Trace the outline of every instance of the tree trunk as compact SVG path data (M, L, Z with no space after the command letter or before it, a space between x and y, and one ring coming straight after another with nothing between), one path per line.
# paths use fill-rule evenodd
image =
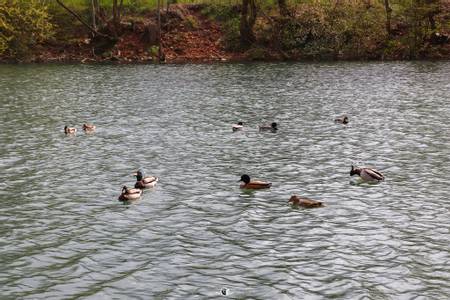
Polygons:
M123 4L123 0L120 0L120 2L118 10L118 17L119 23L121 22L122 12Z
M279 14L284 17L288 15L289 13L286 2L286 0L278 0L278 2Z
M434 18L434 14L432 13L431 13L428 15L428 19L430 24L430 28L432 32L435 32L437 27L436 28L436 23Z
M158 26L158 58L159 62L161 62L165 61L165 59L162 47L161 38L161 12L162 0L157 0L157 8Z
M254 25L256 20L257 12L255 0L242 0L242 7L240 23L240 41L242 47L247 47L254 43L256 39L253 30Z
M69 8L60 0L56 0L57 3L71 14L77 19L87 28L96 36L102 36L104 37L108 35L106 35L99 32L82 19L77 13Z
M91 1L92 17L92 28L95 30L97 30L96 19L96 1L94 0Z
M392 10L389 4L389 0L384 0L385 7L386 13L386 31L389 39L392 35L391 24L391 20Z
M117 42L118 39L116 37L112 37L106 34L100 32L93 28L89 23L84 21L77 13L66 6L64 4L61 0L56 0L57 3L71 14L82 23L85 27L89 29L93 36L91 44L93 45L95 55L99 55L113 48Z
M118 36L118 32L119 20L118 5L117 0L113 0L112 15L113 13L113 26L114 36L116 37Z

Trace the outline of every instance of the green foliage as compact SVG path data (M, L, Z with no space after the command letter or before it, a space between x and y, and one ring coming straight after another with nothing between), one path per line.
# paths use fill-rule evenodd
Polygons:
M327 14L328 17L329 29L332 33L330 38L334 41L335 45L333 49L335 56L368 58L373 55L375 51L386 39L386 34L384 22L384 11L382 6L373 5L369 7L364 4L354 5L347 4L335 9L329 10Z
M440 11L440 2L437 0L414 0L410 1L400 0L400 5L397 12L397 18L401 20L406 25L407 29L405 36L402 37L403 44L408 48L408 57L412 59L417 58L422 50L424 50L426 40L430 37L431 33L439 29L443 25L448 24L448 22L436 23L435 17ZM434 22L430 21L434 19Z
M223 4L210 4L205 6L202 10L202 14L207 16L211 18L212 19L222 22L227 22L235 18L239 17L239 11L236 6L232 6Z
M155 45L154 45L150 47L149 46L148 52L149 52L151 56L156 57L158 56L159 52L159 46Z
M50 21L46 6L41 3L41 1L35 0L21 1L23 0L0 0L0 55L5 53L14 57L25 57L29 52L30 48L37 44L45 41L53 35L53 26Z
M274 25L265 29L266 43L272 41L273 46L284 51L299 53L305 57L337 58L362 57L368 57L385 38L383 12L381 6L368 8L362 5L344 4L338 5L302 4L298 6L294 17L278 17Z
M262 61L266 60L269 56L266 49L259 47L253 47L255 48L250 48L246 53L247 60L248 59L254 61Z
M212 19L218 21L222 23L222 29L224 34L222 42L227 50L234 51L240 50L240 13L239 9L236 5L232 5L223 3L213 3L205 6L202 10L202 14L207 16Z
M254 29L257 42L253 45L252 56L259 57L265 54L261 49L267 48L266 55L280 50L281 54L294 57L315 58L378 58L382 57L411 58L425 56L430 49L430 35L435 31L449 36L450 28L450 9L439 0L389 0L392 10L392 35L388 38L386 30L386 13L383 0L374 1L370 0L357 1L353 0L288 0L289 16L280 16L277 1L273 0L256 1L259 11ZM80 23L76 21L53 0L0 0L0 54L17 57L26 55L30 48L52 36L55 27L50 21L47 5L57 25L56 39L69 42L71 37L85 35ZM222 41L227 50L240 51L240 11L243 0L182 0L179 4L192 3L204 3L201 13L222 24L223 36ZM123 15L136 13L147 18L146 10L156 8L158 0L123 0ZM65 4L79 13L87 22L91 19L91 0L62 0ZM198 19L188 15L183 22L188 29L195 30L199 28ZM100 0L101 7L108 13L112 6L113 0ZM162 9L166 8L166 1Z
M226 49L233 51L241 50L240 49L241 45L240 44L240 19L235 17L235 18L230 19L223 23L223 26L222 26L224 34L223 39L223 43Z

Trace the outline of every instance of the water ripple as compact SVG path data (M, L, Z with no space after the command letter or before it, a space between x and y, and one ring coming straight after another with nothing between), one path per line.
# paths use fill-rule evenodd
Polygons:
M450 173L449 83L450 63L412 63L239 64L164 66L0 66L0 88L3 92L0 102L0 167L0 197L3 204L0 208L0 280L2 299L109 299L113 298L154 299L217 299L225 287L232 299L445 299L450 297L450 234L448 201ZM116 200L123 184L133 185L132 172L141 166L161 178L159 184L133 205L123 205ZM385 173L386 181L376 185L358 184L348 178L351 164L373 165ZM242 173L274 183L270 190L249 192L240 190L237 181ZM293 192L322 201L327 207L317 209L291 208L286 201ZM257 125L277 121L281 127L278 133L258 133ZM86 135L80 130L84 122L94 122L98 128L96 134ZM351 122L346 126L334 124L333 118L348 113ZM80 129L76 136L65 136L61 130L66 124ZM242 120L246 125L246 131L232 133L231 124Z

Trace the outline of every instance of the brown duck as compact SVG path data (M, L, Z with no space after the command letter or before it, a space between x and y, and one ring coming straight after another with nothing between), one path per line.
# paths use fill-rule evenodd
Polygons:
M270 188L272 184L272 183L260 181L251 181L249 176L245 174L243 175L242 175L240 180L238 181L241 182L240 188L245 189L261 189Z
M83 124L83 127L82 127L85 132L88 133L94 132L96 128L96 126L92 124L85 124L87 123Z
M297 195L292 195L288 202L288 203L292 203L293 206L299 206L307 208L311 208L320 207L324 206L322 202L318 201L303 197L301 197Z

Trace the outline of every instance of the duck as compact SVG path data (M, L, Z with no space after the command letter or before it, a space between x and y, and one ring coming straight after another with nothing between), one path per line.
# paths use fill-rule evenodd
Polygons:
M78 130L74 127L68 127L67 124L64 128L64 132L66 135L69 134L75 134L77 131Z
M92 124L88 124L84 123L82 127L84 131L88 133L90 132L94 132L96 128L96 126Z
M349 122L349 118L348 117L344 115L344 116L339 117L335 119L335 123L346 124L350 123Z
M352 165L350 173L350 176L357 175L364 181L371 182L379 182L385 179L384 175L377 170L372 168L364 167L355 167Z
M124 186L123 185L121 194L118 199L120 200L118 201L128 201L137 200L141 197L142 193L143 193L141 189L135 188L129 188L126 186Z
M233 124L232 127L232 131L234 132L238 131L243 130L243 122L238 122L237 124Z
M275 122L273 122L269 125L260 125L259 127L259 131L267 131L276 132L278 130L277 125L277 123Z
M159 180L158 177L152 176L145 176L145 173L143 169L141 168L134 174L136 177L135 189L136 188L140 189L153 188Z
M260 181L251 181L249 175L244 174L238 182L242 182L242 185L241 183L240 188L245 189L261 189L270 188L272 185L272 183Z
M292 206L301 206L307 208L321 207L324 206L322 202L314 200L296 195L292 195L289 200L288 203L292 203Z

